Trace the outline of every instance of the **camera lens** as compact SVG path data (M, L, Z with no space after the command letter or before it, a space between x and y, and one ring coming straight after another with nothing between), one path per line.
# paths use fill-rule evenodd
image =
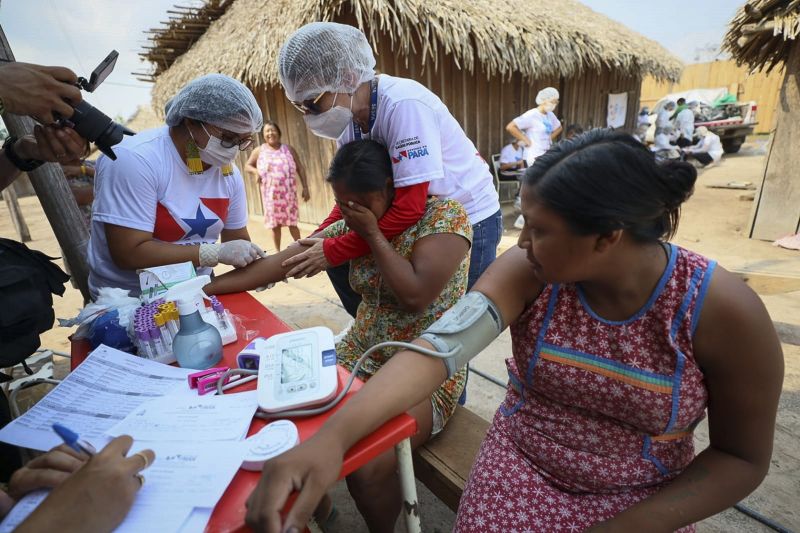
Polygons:
M132 131L116 122L83 99L74 109L74 114L69 120L73 125L74 130L83 137L96 145L100 151L115 161L116 157L111 147L121 142L124 135L134 135Z

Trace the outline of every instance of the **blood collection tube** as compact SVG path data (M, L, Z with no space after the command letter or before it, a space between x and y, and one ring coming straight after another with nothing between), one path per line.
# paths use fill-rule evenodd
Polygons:
M153 349L150 343L150 339L149 330L142 328L136 331L138 341L139 355L145 357L143 358L152 359L154 356Z
M224 330L228 327L227 325L224 306L222 304L216 297L212 296L211 301L211 305L212 309L215 313L219 323L220 329Z
M160 332L157 326L153 323L148 329L151 342L154 348L155 356L159 358L165 356L168 352L161 338Z
M168 315L169 319L167 325L171 332L174 340L174 338L177 334L179 330L179 314L176 307L174 306L169 309Z
M155 324L160 334L162 341L167 349L172 352L172 336L166 324L166 321L163 313L159 312L154 315Z

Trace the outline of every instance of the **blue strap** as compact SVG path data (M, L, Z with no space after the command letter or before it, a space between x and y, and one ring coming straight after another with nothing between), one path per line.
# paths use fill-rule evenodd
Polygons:
M690 285L685 294L681 305L672 322L670 332L670 340L674 342L678 330L685 317L689 307L696 294L698 286L705 271L697 267L692 274Z
M553 284L551 290L551 294L548 303L546 314L539 332L535 348L527 369L525 381L530 388L533 388L533 372L538 360L543 341L553 315L557 301L560 288L560 284Z
M715 261L710 261L705 272L695 304L691 321L691 333L694 335L700 316L705 297L713 275L717 262Z
M520 395L519 401L509 409L505 408L501 403L500 411L504 416L509 417L518 411L524 404L526 399L525 395L525 391L521 383L509 370L508 374L509 378L509 387Z
M371 97L369 121L368 126L369 132L371 132L376 120L378 97L378 78L376 77L370 81L371 93ZM356 140L362 140L362 133L361 128L354 119L352 123L354 138Z
M651 447L651 438L649 435L645 435L642 450L642 458L651 462L662 475L666 475L670 472L668 468L666 468L662 462L650 453Z

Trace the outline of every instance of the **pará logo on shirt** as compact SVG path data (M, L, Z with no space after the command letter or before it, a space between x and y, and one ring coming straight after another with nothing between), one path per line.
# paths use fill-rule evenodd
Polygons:
M392 156L392 160L393 164L397 164L406 159L414 159L430 155L426 145L420 147L408 150L400 150L396 156Z

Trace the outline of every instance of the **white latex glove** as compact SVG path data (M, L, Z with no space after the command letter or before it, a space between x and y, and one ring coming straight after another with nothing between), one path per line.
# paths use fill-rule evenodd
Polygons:
M199 260L200 266L204 266L213 267L220 263L230 265L239 268L243 267L258 259L267 257L266 253L254 243L241 239L221 243L201 244L199 254Z

